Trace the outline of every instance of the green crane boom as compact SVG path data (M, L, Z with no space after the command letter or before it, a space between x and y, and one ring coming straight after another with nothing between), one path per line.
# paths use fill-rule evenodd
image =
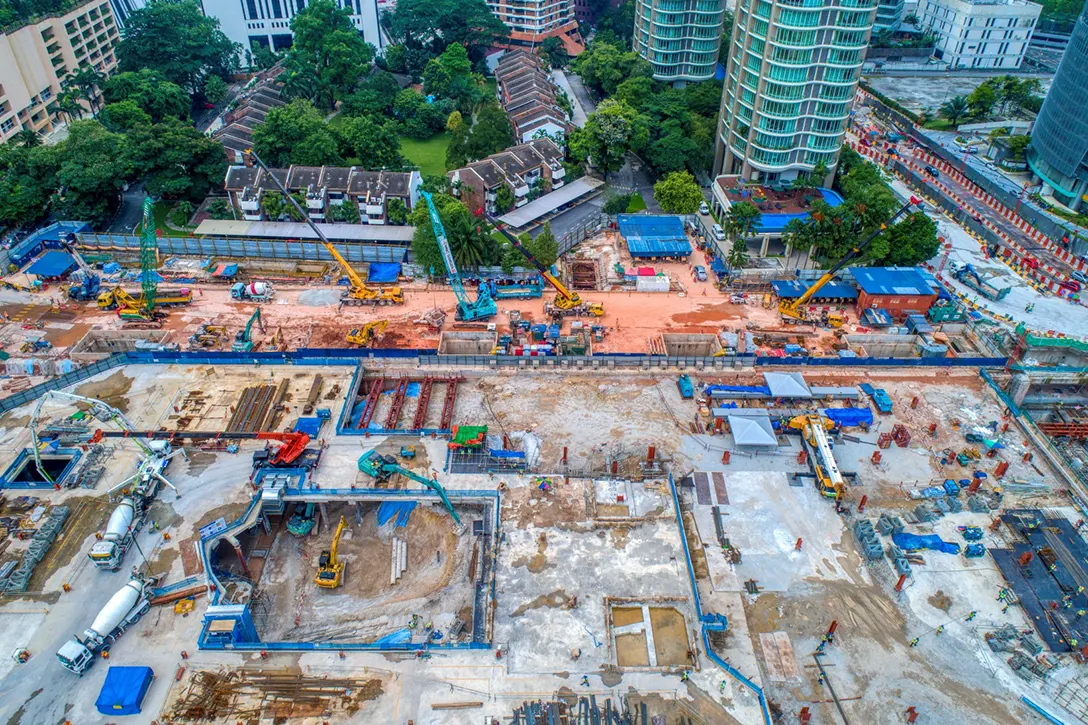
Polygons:
M421 476L399 465L392 456L382 456L373 450L369 450L358 459L358 467L360 471L374 478L376 482L385 482L392 474L400 474L434 491L440 498L453 519L457 528L463 530L463 525L459 516L455 510L443 487L435 480Z
M145 197L143 204L143 221L140 239L141 286L143 296L143 310L149 316L154 312L157 296L157 274L156 270L158 263L157 234L153 211L154 205L150 197Z

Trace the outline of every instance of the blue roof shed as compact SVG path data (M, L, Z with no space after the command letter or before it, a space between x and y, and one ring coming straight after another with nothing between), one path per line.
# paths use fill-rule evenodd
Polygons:
M73 256L64 251L51 250L46 252L27 269L27 273L47 278L57 278L62 277L77 266Z
M152 669L148 667L118 666L110 666L106 678L95 704L98 711L105 715L132 715L141 713L141 705L154 677Z
M624 237L633 258L689 257L692 251L681 217L673 215L632 215L622 214L617 217L620 234Z
M815 301L824 300L852 300L857 298L858 292L854 287L843 283L830 282L817 291L811 299ZM771 283L777 296L781 298L792 299L799 298L810 287L812 283L801 283L789 280L773 280Z
M932 287L928 284L923 276L915 268L883 268L853 267L849 269L861 291L868 295L931 296L936 294Z

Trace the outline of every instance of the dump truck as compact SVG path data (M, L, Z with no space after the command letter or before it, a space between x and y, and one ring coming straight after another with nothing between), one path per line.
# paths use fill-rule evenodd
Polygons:
M116 592L98 614L89 628L84 631L82 637L76 636L64 644L57 653L57 657L64 668L81 676L93 665L97 655L115 642L126 630L140 619L150 608L149 590L150 581L140 578L133 578L123 588Z
M111 515L105 531L91 548L88 556L97 568L113 571L120 569L124 556L132 542L143 519L143 505L138 514L136 501L131 496L122 499Z
M241 301L262 302L271 300L275 295L275 291L271 283L258 281L247 283L237 283L232 286L230 292L232 299Z

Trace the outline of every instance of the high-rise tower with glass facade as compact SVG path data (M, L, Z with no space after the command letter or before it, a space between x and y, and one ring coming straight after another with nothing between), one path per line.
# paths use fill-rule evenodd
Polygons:
M1088 209L1088 1L1075 25L1067 47L1033 128L1027 160L1032 171L1044 184L1044 194L1050 195L1067 207L1076 210Z
M875 15L878 0L738 0L726 73L714 169L717 174L738 174L748 180L791 181L800 173L811 171L822 162L829 172L836 166Z
M724 0L635 0L635 21L633 35L633 47L641 56L652 64L654 79L679 85L712 79L715 73L724 19Z

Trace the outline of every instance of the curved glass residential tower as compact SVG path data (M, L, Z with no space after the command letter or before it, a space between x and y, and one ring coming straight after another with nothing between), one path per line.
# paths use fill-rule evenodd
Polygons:
M1076 23L1068 45L1033 128L1028 156L1028 162L1032 171L1044 183L1046 192L1052 192L1055 199L1073 210L1079 210L1088 206L1088 111L1088 2Z
M654 79L681 85L689 81L694 82L708 80L714 77L724 19L724 0L635 0L635 20L633 36L633 47L641 56L652 64Z
M738 0L727 68L714 169L716 174L738 174L749 180L788 181L822 163L830 170L836 166L875 15L878 0Z

